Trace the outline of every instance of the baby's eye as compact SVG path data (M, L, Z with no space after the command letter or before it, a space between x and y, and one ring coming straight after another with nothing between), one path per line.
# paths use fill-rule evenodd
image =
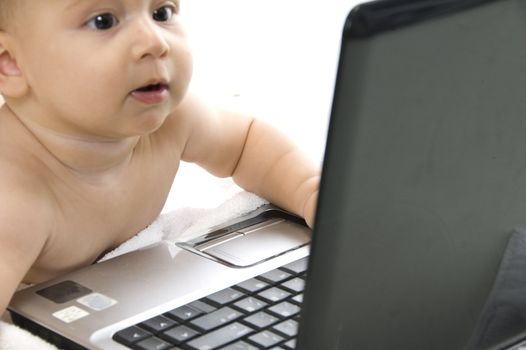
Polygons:
M154 11L152 16L155 21L162 22L166 22L172 19L172 17L176 14L177 10L174 6L170 5L166 5L159 8Z
M103 13L105 14L100 14L94 17L87 22L87 26L94 29L101 30L107 30L113 27L118 24L118 22L117 18L113 15L109 13Z

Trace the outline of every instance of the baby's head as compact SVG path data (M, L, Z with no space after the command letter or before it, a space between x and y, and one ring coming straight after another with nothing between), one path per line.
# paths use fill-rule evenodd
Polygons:
M156 130L182 99L190 81L192 68L191 57L179 15L179 1L130 0L0 0L0 90L12 111L29 122L60 132L108 137L120 137L133 134L137 135Z
M0 29L5 31L6 27L6 26L9 22L9 20L13 18L14 12L13 14L14 7L16 3L16 0L0 0Z

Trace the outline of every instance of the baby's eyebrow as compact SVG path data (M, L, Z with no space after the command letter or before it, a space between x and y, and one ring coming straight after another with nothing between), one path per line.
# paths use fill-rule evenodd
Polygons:
M69 12L79 10L85 9L95 5L95 4L103 2L102 0L62 0L60 1L64 3L64 11ZM106 2L113 2L113 0L106 0Z
M86 3L86 0L67 0L65 8L67 10L69 10L76 7L77 6L82 3Z

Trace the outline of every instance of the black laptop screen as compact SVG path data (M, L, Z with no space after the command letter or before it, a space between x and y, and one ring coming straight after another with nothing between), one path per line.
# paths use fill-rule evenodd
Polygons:
M520 247L526 221L526 0L477 1L382 1L363 6L349 17L344 36L323 174L322 186L300 333L299 349L386 349L423 350L488 349L518 341L526 330L526 249L506 250L507 245ZM466 8L447 11L448 5L468 4ZM375 23L389 17L387 25Z

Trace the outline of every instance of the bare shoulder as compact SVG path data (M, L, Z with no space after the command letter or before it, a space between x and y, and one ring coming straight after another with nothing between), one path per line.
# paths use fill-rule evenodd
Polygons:
M32 255L35 259L36 250L39 250L47 239L47 235L51 230L53 217L51 201L45 194L45 190L36 180L32 181L33 176L25 176L12 165L6 164L0 159L0 166L2 170L0 177L0 238L3 242L0 246L0 258L5 254L11 255L16 254L22 260Z
M28 181L28 176L21 176L12 165L0 160L0 207L0 265L0 277L3 286L0 292L0 313L5 308L14 291L44 248L52 225L52 216L49 204L39 191L34 191L39 186Z
M168 118L160 131L167 133L171 136L176 136L179 143L184 146L193 132L206 120L214 117L215 111L200 98L195 94L189 92L179 104L172 114Z
M181 150L181 158L186 161L197 163L212 173L218 176L229 176L233 165L237 162L245 141L249 127L253 119L249 116L239 111L212 105L196 95L189 93L167 121L168 128L173 131L172 135L176 136Z

